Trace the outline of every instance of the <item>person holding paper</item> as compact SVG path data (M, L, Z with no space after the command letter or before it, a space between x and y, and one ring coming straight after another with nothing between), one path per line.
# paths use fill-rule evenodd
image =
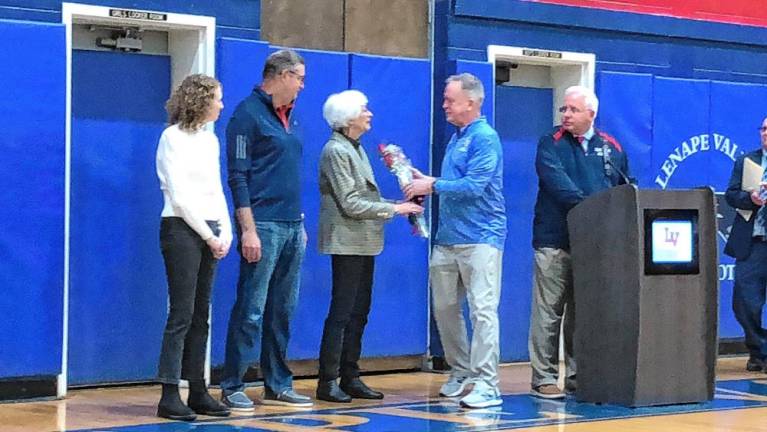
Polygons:
M744 330L746 345L749 351L749 359L746 364L747 371L765 371L765 360L767 356L767 331L762 324L762 309L765 304L765 290L767 283L767 210L765 206L765 167L767 167L767 117L760 126L761 148L741 156L736 160L725 196L727 203L737 210L724 253L736 259L733 299L733 310L736 318ZM752 179L760 177L754 174L755 170L762 173L759 185Z
M559 110L562 124L540 138L535 162L539 185L533 225L534 275L529 348L532 369L531 394L544 399L560 399L566 396L558 386L560 328L564 331L565 377L565 391L571 393L576 387L576 368L573 351L574 312L573 301L573 280L568 236L567 215L572 208L592 194L629 181L628 159L622 147L613 137L593 127L599 103L593 91L583 86L573 86L565 90L563 103Z

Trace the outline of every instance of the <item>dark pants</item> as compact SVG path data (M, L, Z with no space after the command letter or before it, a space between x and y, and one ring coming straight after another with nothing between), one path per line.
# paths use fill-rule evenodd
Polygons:
M160 234L160 241L168 282L169 302L170 306L164 334L159 364L158 381L169 384L177 384L180 379L193 380L203 380L206 349L209 326L208 322L212 281L217 263L205 241L179 217L162 218Z
M767 243L762 241L754 241L751 253L747 259L736 261L734 290L733 295L733 310L736 318L744 330L746 345L752 358L763 359L767 358L767 331L762 326L762 309L765 303L765 290L767 286Z
M360 357L363 332L368 319L370 309L374 267L374 256L360 256L332 255L332 276L333 280L332 299L328 315L325 321L319 360L319 380L328 381L341 377L342 381L359 377L358 361Z

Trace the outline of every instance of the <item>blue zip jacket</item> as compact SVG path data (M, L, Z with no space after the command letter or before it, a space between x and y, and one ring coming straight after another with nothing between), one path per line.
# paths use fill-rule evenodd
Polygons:
M619 184L625 183L615 167L619 168L626 176L630 176L627 157L620 144L611 136L597 129L588 144L588 153L584 152L576 138L560 126L550 133L540 138L538 145L535 165L539 180L539 186L533 224L533 248L548 247L569 250L569 239L567 223L567 215L570 209L592 194ZM604 154L606 148L608 157L614 166L607 167Z
M256 221L298 221L302 219L301 204L302 162L302 141L296 132L298 128L298 122L294 119L292 109L289 115L289 126L286 130L276 113L272 103L272 97L257 87L251 94L238 105L227 127L226 133L228 168L228 182L231 189L235 208L251 207Z
M448 143L442 165L441 177L434 183L434 190L439 196L439 220L435 243L439 245L474 244L488 244L498 249L503 250L507 230L506 225L505 202L503 194L503 160L501 144L497 133L482 116L454 134Z

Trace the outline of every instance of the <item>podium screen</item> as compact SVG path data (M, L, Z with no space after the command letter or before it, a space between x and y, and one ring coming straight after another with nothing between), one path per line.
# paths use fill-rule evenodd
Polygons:
M697 210L671 210L649 209L645 211L645 274L695 274L699 273L697 230Z

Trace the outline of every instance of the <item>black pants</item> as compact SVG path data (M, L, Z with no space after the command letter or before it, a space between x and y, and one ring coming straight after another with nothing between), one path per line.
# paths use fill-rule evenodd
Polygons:
M765 304L767 285L767 243L762 241L753 241L751 254L747 259L736 261L734 287L732 300L734 314L744 331L746 343L751 359L767 359L767 329L763 328L762 317L762 311Z
M319 380L324 381L334 380L340 376L343 381L360 376L358 362L361 352L362 337L370 309L374 267L374 256L332 255L332 275L333 281L331 306L325 322L320 352L319 367Z
M167 276L170 308L164 333L158 371L158 382L176 385L180 379L193 380L203 380L205 357L209 325L208 324L211 288L217 261L204 240L179 217L164 217L161 223L160 240ZM217 226L213 227L214 233L218 232ZM209 225L216 224L209 221Z

